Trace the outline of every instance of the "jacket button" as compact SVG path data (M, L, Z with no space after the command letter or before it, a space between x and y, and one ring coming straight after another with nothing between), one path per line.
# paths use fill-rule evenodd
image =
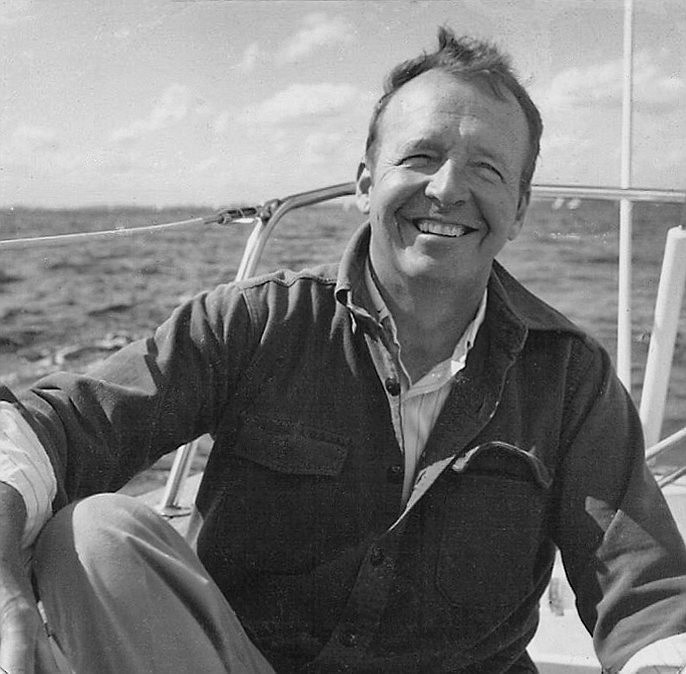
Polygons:
M376 545L372 547L369 558L369 561L372 566L376 567L383 563L385 556L384 551Z
M390 466L387 470L387 481L390 483L396 484L403 481L403 467L399 464L395 464Z
M339 636L339 642L344 646L349 647L353 647L357 644L358 636L352 629L349 628L342 631Z
M392 396L399 396L401 389L399 381L395 377L390 377L385 380L384 384L387 392Z

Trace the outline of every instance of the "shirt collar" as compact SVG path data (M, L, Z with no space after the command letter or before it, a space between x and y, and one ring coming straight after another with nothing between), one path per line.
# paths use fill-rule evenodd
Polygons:
M464 368L467 356L475 341L479 329L483 323L485 318L488 294L487 288L484 293L474 318L469 324L456 344L452 356L438 364L418 381L416 385L424 384L432 386L439 380L447 379L452 377ZM380 324L388 326L397 350L399 363L409 382L409 377L402 363L402 351L397 334L397 329L394 319L381 294L374 279L368 256L367 257L364 270L365 276L365 285L369 296L371 313Z

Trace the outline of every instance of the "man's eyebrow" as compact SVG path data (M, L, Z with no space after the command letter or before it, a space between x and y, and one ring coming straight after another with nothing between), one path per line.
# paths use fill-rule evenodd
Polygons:
M498 148L493 148L480 144L473 146L473 154L486 158L503 165L506 165L506 160L504 154L498 151Z
M417 149L421 149L438 150L442 147L440 142L434 139L423 137L415 137L402 142L397 149L401 152L411 151Z

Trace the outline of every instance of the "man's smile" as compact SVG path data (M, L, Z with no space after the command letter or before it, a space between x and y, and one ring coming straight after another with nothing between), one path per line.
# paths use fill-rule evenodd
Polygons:
M410 220L418 231L425 234L430 234L453 238L460 237L478 230L463 224L451 223L429 218L414 218Z

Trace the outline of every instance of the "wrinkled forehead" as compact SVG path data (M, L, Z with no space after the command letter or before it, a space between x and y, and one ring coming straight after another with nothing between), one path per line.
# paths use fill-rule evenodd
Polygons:
M441 70L435 69L422 74L406 83L391 97L379 118L375 152L377 156L382 147L402 143L404 138L419 137L425 133L443 135L447 138L453 134L475 137L482 143L501 147L514 157L521 158L523 166L529 151L529 131L525 113L510 90L494 91L489 83L481 79L466 79Z

